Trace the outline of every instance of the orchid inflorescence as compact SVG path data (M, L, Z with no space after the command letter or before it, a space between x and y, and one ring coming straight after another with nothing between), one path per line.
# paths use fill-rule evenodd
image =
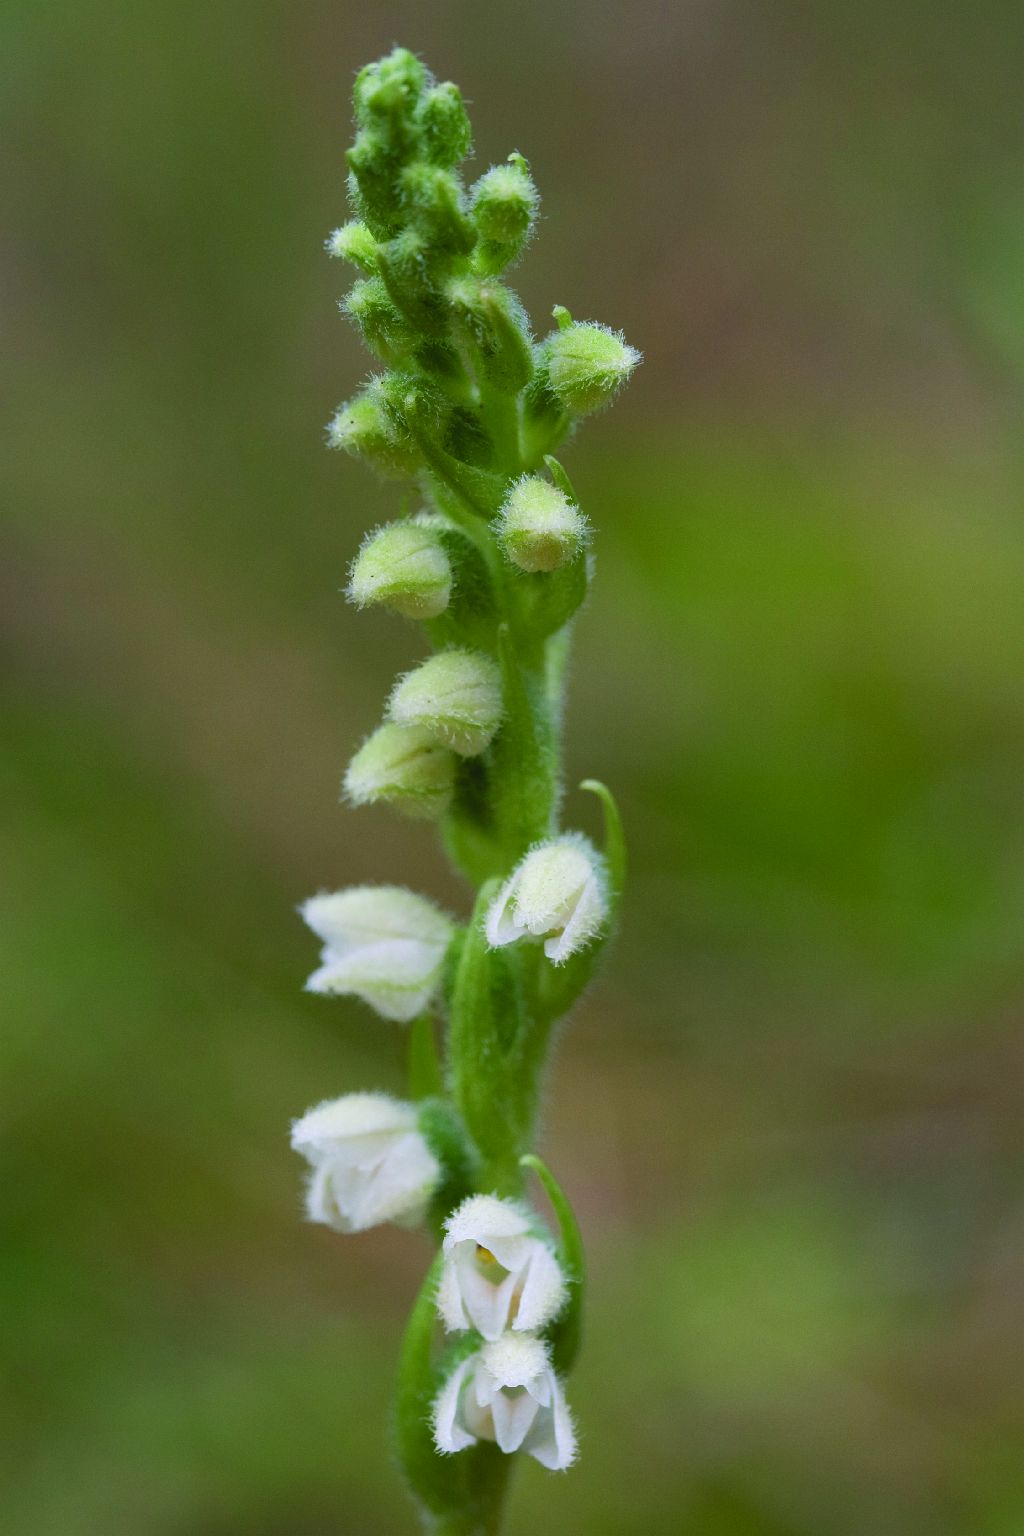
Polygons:
M382 367L329 423L328 440L415 487L423 505L368 535L352 564L347 594L358 608L377 604L421 625L433 652L393 685L382 721L354 755L343 780L346 798L438 822L447 855L478 891L469 921L459 924L422 896L385 884L313 896L301 913L324 947L309 991L359 998L382 1017L410 1027L408 1100L359 1091L318 1105L293 1125L293 1147L309 1161L308 1217L347 1234L387 1221L429 1228L440 1244L407 1328L398 1377L397 1439L403 1470L431 1531L496 1532L513 1452L523 1451L551 1470L567 1468L577 1447L564 1389L580 1336L583 1266L579 1231L565 1194L532 1150L538 1094L553 1029L579 998L613 929L622 888L625 846L613 797L598 781L583 782L603 805L604 849L560 827L562 702L571 623L592 579L591 529L555 451L581 418L609 404L640 359L617 333L554 308L555 329L536 343L521 303L501 277L532 236L540 200L525 159L516 152L466 189L456 168L470 151L471 129L457 86L436 82L415 55L399 48L357 75L354 94L357 135L348 155L352 219L329 238L328 249L360 272L342 305ZM556 1240L526 1199L526 1173L535 1172L558 1219Z

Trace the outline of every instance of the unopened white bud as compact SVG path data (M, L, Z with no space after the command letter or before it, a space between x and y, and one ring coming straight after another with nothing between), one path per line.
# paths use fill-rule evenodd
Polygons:
M573 322L555 332L545 343L550 384L554 393L569 412L578 416L587 415L609 404L641 360L641 354L626 343L622 336L599 324Z
M405 1226L417 1224L442 1177L442 1168L418 1128L416 1106L379 1094L352 1094L320 1104L292 1125L292 1147L312 1165L306 1199L308 1219L347 1233L361 1231L389 1220Z
M447 1380L434 1404L434 1441L440 1453L456 1453L481 1440L495 1442L506 1455L522 1450L550 1470L565 1470L576 1457L576 1438L561 1384L552 1368L546 1344L532 1335L507 1334L462 1361Z
M436 617L448 607L452 584L452 569L444 546L431 527L412 521L403 521L381 528L366 539L351 569L348 596L358 608L378 603L408 618L424 620Z
M559 965L594 939L608 915L605 872L599 856L586 839L574 833L535 846L522 860L499 893L488 912L484 928L489 945L497 948L524 937L544 940L544 954Z
M344 791L355 805L385 802L414 818L436 819L448 808L454 791L456 760L452 752L440 742L436 734L423 728L386 722L371 735L351 760L344 779Z
M435 655L398 681L389 701L388 712L393 723L424 730L431 738L464 756L474 756L484 751L497 732L502 712L502 696L500 672L496 663L483 653L469 650L448 650Z
M581 512L558 487L540 476L525 476L515 482L500 512L498 526L498 541L509 559L522 570L529 572L553 572L579 556L586 543L587 523Z
M485 1195L471 1196L448 1218L443 1246L444 1261L438 1293L438 1307L447 1329L455 1331L476 1328L486 1340L495 1340L510 1328L516 1332L540 1330L558 1314L566 1298L566 1285L560 1266L548 1243L538 1236L527 1213L511 1201Z
M307 990L321 994L358 996L386 1018L406 1023L430 1006L439 989L445 953L453 932L453 924L430 901L403 888L391 886L363 886L310 898L301 909L302 918L323 942L320 967L308 979Z

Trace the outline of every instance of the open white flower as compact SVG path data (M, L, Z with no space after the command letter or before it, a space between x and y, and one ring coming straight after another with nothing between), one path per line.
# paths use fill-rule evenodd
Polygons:
M593 940L608 915L605 877L601 861L589 841L577 834L569 834L541 844L529 851L510 876L488 911L484 928L489 945L500 947L523 937L544 938L544 954L557 965Z
M324 942L321 966L307 979L307 990L322 994L359 996L385 1018L407 1023L429 1005L439 985L445 952L453 932L453 924L430 901L398 886L365 886L313 897L300 908L305 922Z
M541 1340L531 1335L508 1334L484 1347L457 1366L439 1394L434 1407L434 1438L438 1450L447 1454L458 1452L481 1440L495 1441L503 1452L525 1451L550 1470L565 1470L576 1457L576 1439L562 1387L551 1366L547 1348Z
M323 1103L307 1112L292 1128L292 1147L310 1162L312 1170L307 1189L307 1212L309 1219L348 1234L388 1221L415 1226L442 1177L442 1168L418 1128L416 1106L380 1094L351 1094Z
M444 1259L438 1291L438 1306L446 1328L455 1331L475 1328L490 1342L498 1339L509 1329L522 1332L540 1329L558 1314L566 1298L566 1282L557 1260L548 1245L532 1231L529 1218L515 1203L492 1196L476 1195L466 1199L448 1219L442 1248Z

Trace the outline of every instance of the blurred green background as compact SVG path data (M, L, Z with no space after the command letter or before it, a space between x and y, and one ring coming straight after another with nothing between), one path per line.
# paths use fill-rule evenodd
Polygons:
M551 1083L543 1149L580 1207L594 1270L587 1350L572 1387L584 1455L567 1477L521 1469L509 1531L760 1536L1019 1536L1024 1529L1024 1039L1024 570L1022 398L1024 359L1024 30L1018 5L734 0L351 4L351 0L5 0L0 70L4 114L3 825L2 1514L13 1536L394 1536L414 1528L386 1443L398 1330L428 1255L421 1240L384 1229L350 1241L300 1224L300 1168L285 1139L290 1118L324 1095L400 1083L402 1033L352 1005L302 995L316 949L292 909L312 891L371 878L404 881L465 912L467 894L440 868L431 831L337 805L339 771L419 643L412 627L347 610L337 590L364 528L397 512L397 493L322 448L321 425L367 367L335 304L345 278L320 247L341 217L351 74L397 40L420 51L471 100L480 168L520 147L546 200L539 238L515 278L540 330L553 302L621 327L648 357L620 407L584 430L565 458L598 531L599 581L578 629L568 753L571 780L598 774L620 793L634 860L627 922L604 977L566 1035ZM594 831L594 806L573 793L568 816Z

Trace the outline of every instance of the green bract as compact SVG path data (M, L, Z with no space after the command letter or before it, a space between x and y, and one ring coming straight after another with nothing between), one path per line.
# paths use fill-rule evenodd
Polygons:
M428 1528L438 1536L496 1536L510 1468L519 1452L562 1470L576 1453L564 1382L580 1343L584 1270L581 1237L567 1197L533 1150L537 1107L552 1031L586 988L617 920L625 863L621 825L609 790L585 780L603 804L604 846L562 827L562 718L570 626L590 584L589 527L556 450L581 418L608 404L640 359L616 332L553 309L557 330L537 343L521 301L501 277L535 230L539 196L522 154L487 169L467 192L458 166L470 150L471 129L458 87L435 81L413 53L399 49L359 72L354 93L357 133L347 156L352 217L328 238L327 250L357 269L341 306L383 368L330 421L328 441L408 484L422 510L369 533L352 564L347 596L421 622L432 653L393 684L384 719L350 761L343 788L354 806L381 802L414 817L438 820L445 850L476 893L455 925L423 898L393 885L363 886L312 899L302 912L325 946L308 986L320 996L361 999L410 1033L407 1100L349 1093L299 1121L296 1144L311 1165L307 1204L311 1217L348 1232L388 1219L423 1222L442 1245L413 1308L401 1354L396 1437L404 1471ZM526 1169L541 1179L558 1221L556 1239L526 1201Z

